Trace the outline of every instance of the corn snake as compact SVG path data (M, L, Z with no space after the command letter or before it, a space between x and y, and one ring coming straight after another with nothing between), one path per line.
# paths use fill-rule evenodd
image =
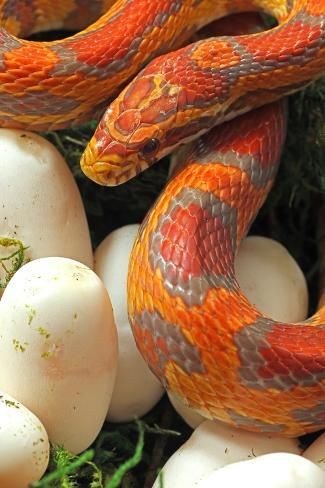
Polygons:
M233 260L238 245L273 181L283 140L284 110L282 103L254 112L254 126L245 114L234 124L226 123L218 133L200 139L198 146L185 149L182 156L188 162L168 185L142 227L131 257L129 277L129 314L138 347L154 372L167 387L203 414L247 429L293 436L325 427L324 368L325 311L324 304L305 324L278 324L264 317L249 304L239 289L233 273ZM35 129L56 129L82 122L102 111L105 103L153 57L182 45L191 34L214 17L243 10L266 10L278 19L279 26L270 31L238 38L226 37L198 42L154 60L120 93L105 113L82 159L82 166L86 174L101 184L118 184L128 179L180 145L206 132L217 124L294 92L321 75L325 68L325 2L313 0L239 0L235 2L198 0L151 1L121 0L89 28L66 40L31 44L1 30L0 121L2 126ZM52 12L51 22L47 25L42 14L38 25L33 25L33 15L12 15L14 4L28 9L29 1L2 2L2 24L12 32L27 35L35 29L58 25L63 12ZM95 16L109 7L109 2L94 2L99 5ZM74 14L68 13L63 24L69 27ZM23 18L29 18L29 25L19 25ZM213 2L216 6L216 14L211 14ZM78 1L85 10L87 2Z

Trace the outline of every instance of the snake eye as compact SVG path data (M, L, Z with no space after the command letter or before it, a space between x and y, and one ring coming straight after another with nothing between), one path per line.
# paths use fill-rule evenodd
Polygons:
M159 148L160 144L159 140L155 138L152 138L148 140L142 149L142 151L141 151L144 157L152 156L152 155L156 153Z

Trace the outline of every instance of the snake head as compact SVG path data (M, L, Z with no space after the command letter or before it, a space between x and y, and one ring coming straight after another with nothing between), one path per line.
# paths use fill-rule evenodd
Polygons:
M106 111L99 124L81 159L81 166L84 173L92 180L102 185L111 186L123 183L150 166L170 151L163 145L163 136L168 128L172 126L177 112L178 97L179 89L167 83L160 74L139 76L133 80L111 104Z

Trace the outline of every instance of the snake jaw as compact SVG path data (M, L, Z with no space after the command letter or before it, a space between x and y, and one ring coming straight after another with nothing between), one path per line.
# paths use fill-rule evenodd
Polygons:
M136 176L140 172L148 168L154 161L150 162L137 157L137 153L131 152L129 155L126 145L112 139L106 141L105 146L102 140L96 139L96 133L86 148L81 158L80 164L82 170L86 176L96 183L103 186L116 186L121 184Z
M125 161L120 160L119 162L117 158L112 159L111 161L99 159L95 157L90 144L89 143L81 159L81 168L85 175L97 184L104 186L115 186L127 180L128 178L123 177L123 173L120 169L117 173L117 167L119 163L123 163L123 169L129 173L132 169L132 164L125 164Z

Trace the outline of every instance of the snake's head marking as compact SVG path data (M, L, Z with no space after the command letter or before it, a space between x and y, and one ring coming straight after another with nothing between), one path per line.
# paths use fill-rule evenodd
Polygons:
M173 126L174 120L177 112L179 88L172 86L165 81L161 75L156 74L136 77L112 103L105 113L81 160L81 166L83 171L89 178L102 185L111 186L123 183L150 166L170 151L164 145L163 136L169 128Z

